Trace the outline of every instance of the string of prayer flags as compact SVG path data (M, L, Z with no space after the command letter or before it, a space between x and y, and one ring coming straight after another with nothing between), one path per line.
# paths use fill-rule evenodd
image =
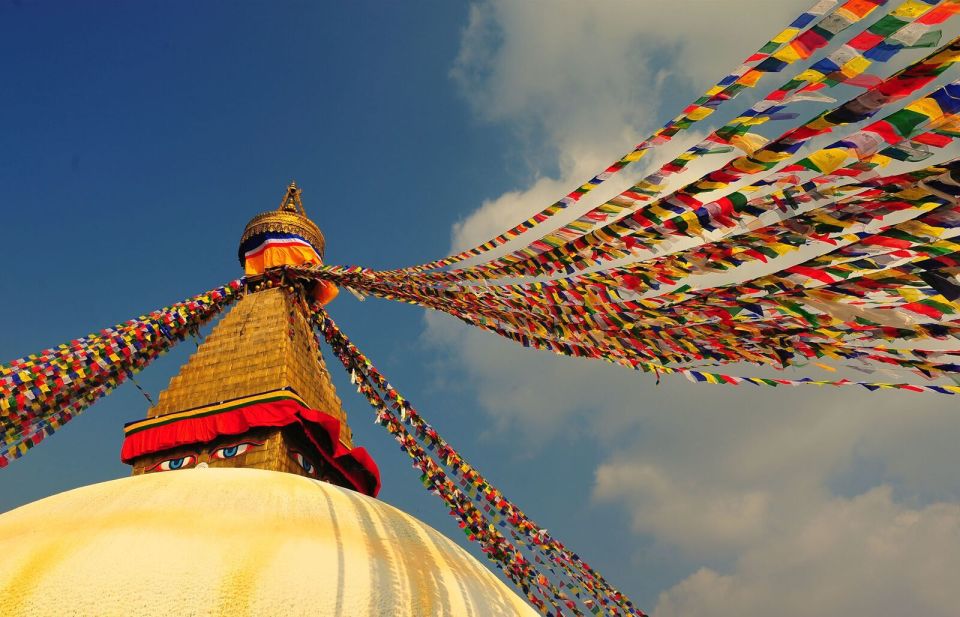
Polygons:
M829 27L841 30L866 17L887 0L849 0L841 9L837 9L838 0L819 0L809 9L797 17L781 32L763 45L736 68L689 105L677 116L639 144L631 151L559 200L517 225L494 238L475 247L447 257L424 264L393 270L402 273L419 273L458 263L487 253L548 221L554 216L579 202L581 198L611 178L632 163L641 159L652 149L667 143L678 133L712 114L723 102L734 99L744 88L754 87L765 74L782 70L770 64L763 65L779 50L795 44L801 48L813 44L804 37L815 26L835 16Z
M842 48L835 53L844 55L844 69L847 73L829 74L835 79L827 80L827 75L811 70L803 71L726 125L717 129L678 157L666 163L614 199L588 211L572 222L507 255L487 263L465 269L480 271L486 276L513 263L529 258L577 238L592 230L596 224L603 223L633 211L644 202L659 195L666 178L685 169L688 164L707 154L719 153L718 145L731 143L751 155L768 141L764 137L747 132L754 126L770 120L787 118L782 111L788 104L802 100L810 100L812 88L824 85L831 87L845 81L848 73L852 77L851 67L856 66L861 73L870 65L870 61L857 54L844 54ZM932 9L937 0L922 3L906 0L900 7L868 28L863 34L887 33L888 37L855 37L864 53L890 39ZM808 32L815 35L817 43L798 44L811 52L825 45L833 36L855 22L843 20L829 28L819 30L816 26ZM960 0L951 0L949 4L957 10L939 12L938 18L945 19L960 9ZM886 61L895 56L894 51L877 60ZM861 7L861 18L869 14L865 7ZM778 70L790 63L785 61ZM801 96L801 90L808 93Z
M466 323L529 347L605 361L662 375L674 372L705 383L848 385L952 393L950 386L847 381L773 380L734 377L714 367L743 363L777 369L820 364L863 371L905 371L928 380L957 379L958 361L948 353L920 353L923 342L955 340L960 332L960 241L960 167L956 160L938 164L960 133L960 82L944 78L960 57L960 39L955 39L885 78L867 71L904 53L937 45L942 24L960 12L960 0L823 0L804 13L627 154L543 211L482 245L428 264L385 271L319 264L316 259L286 270L293 280L323 281L327 299L339 285L356 292L443 311ZM0 367L0 466L17 457L211 318L238 294L239 282L188 301ZM697 143L633 183L629 190L571 217L572 222L537 236L503 255L459 269L441 269L469 258L482 257L580 203L580 199L647 153L712 115L721 105L793 65L797 72ZM772 121L794 121L801 103L827 108L773 138L756 132ZM687 171L696 160L720 162L674 191L666 190L669 177ZM857 89L851 99L838 104L827 92L841 83ZM558 601L550 588L535 588L544 608ZM830 132L837 135L807 152L805 146ZM461 496L431 480L431 486L456 501ZM898 172L880 175L896 161ZM718 284L708 277L720 274L727 282ZM891 352L893 342L910 347ZM897 105L878 121L881 110Z
M892 58L898 50L915 45L904 45L903 40L916 44L932 26L944 22L958 11L957 0L907 0L834 53L844 69L825 74L815 70L801 72L742 116L714 132L706 139L614 199L588 211L573 222L486 266L487 270L550 249L559 241L570 241L590 230L594 225L633 210L639 202L658 194L665 176L681 170L691 161L703 155L718 152L714 142L743 144L760 136L749 136L744 128L773 119L794 116L779 111L789 103L819 97L815 90L853 80L874 61L883 62ZM779 70L825 46L838 33L867 17L884 2L863 2L856 0L828 13L808 30L794 37L780 52L781 58L767 53L773 41L749 60L763 60L756 68L743 67L726 78L711 91L715 101L730 100L744 87L756 86L756 79L749 77ZM420 272L445 266L488 252L546 221L542 216L545 210L519 226L474 249L424 265L401 269L393 272ZM711 114L710 97L704 96L686 110L698 114L693 119L680 115L655 134L655 140L671 136L678 130ZM873 54L869 60L861 55L881 47L889 51ZM811 12L796 22L809 24L813 17ZM786 96L795 89L796 100ZM816 7L816 13L826 10L824 6Z
M239 280L229 284L85 337L0 365L0 467L21 456L83 411L87 407L144 368L160 355L201 327L236 299L241 285Z
M689 237L712 229L731 226L747 209L750 193L770 184L770 179L764 179L708 203L701 202L694 196L681 190L665 199L657 201L617 222L596 230L573 242L559 246L532 259L512 265L503 271L512 274L551 274L559 270L566 272L582 270L605 261L613 261L643 250L670 237ZM893 146L916 136L936 147L950 142L923 137L928 127L934 126L960 111L960 82L954 82L943 87L859 131L856 135L877 135L882 142ZM804 158L805 163L786 166L780 174L786 174L818 168L818 161L835 174L838 170L829 166L828 160L836 163L838 155L847 158L867 141L856 138L846 138ZM727 185L739 179L746 173L737 172L726 175ZM858 164L847 177L863 171L864 167ZM718 181L718 171L707 175ZM955 48L960 51L960 42Z
M867 322L852 325L814 307L804 308L803 298L758 298L752 301L764 306L766 311L759 320L738 308L745 304L730 291L731 300L723 304L692 305L688 299L677 298L674 306L655 303L656 311L637 304L620 313L589 311L575 305L558 308L524 302L481 305L480 297L434 289L413 290L384 286L359 276L355 268L352 275L311 270L303 276L328 276L338 284L355 286L364 293L445 311L469 324L493 332L527 346L572 356L602 359L636 369L674 365L685 369L690 362L708 360L722 363L747 362L776 367L789 365L811 356L836 358L860 363L878 358L876 348L853 348L842 339L867 334ZM902 292L920 280L902 271L891 279L889 272L874 272L868 268L860 286L874 295L889 287L891 295L886 300L876 299L877 308L863 311L864 315L885 311L919 302L919 306L945 308L944 300L916 298ZM882 322L873 325L872 335L909 339L943 334L928 324L901 320L895 330ZM927 377L956 373L956 364L903 358L883 359L884 363L920 371ZM858 277L850 276L837 286L844 295L855 291ZM841 380L812 385L852 385L873 386L875 382L849 382ZM923 387L916 391L953 393L953 389ZM947 331L956 334L956 328L951 326ZM780 380L780 386L794 383ZM793 380L803 384L810 380Z

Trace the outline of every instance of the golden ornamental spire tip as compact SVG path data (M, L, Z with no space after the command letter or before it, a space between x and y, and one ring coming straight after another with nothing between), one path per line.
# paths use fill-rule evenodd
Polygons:
M302 190L297 185L295 181L291 181L283 198L278 209L280 211L288 211L297 212L302 215L306 216L301 197Z

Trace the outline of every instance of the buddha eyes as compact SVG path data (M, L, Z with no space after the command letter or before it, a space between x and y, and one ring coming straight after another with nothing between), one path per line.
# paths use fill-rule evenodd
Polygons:
M168 459L160 462L153 466L147 471L167 471L176 470L193 466L197 462L197 457L193 455L187 455L182 457Z
M211 455L213 459L217 460L228 459L244 454L252 447L262 445L262 443L252 442L245 442L241 443L219 448L213 451Z
M147 472L162 471L170 471L193 467L198 463L198 455L191 454L173 458L169 458L158 463L146 470ZM243 442L215 449L210 452L210 460L223 460L233 458L248 452L250 448L263 445L263 442Z
M302 453L295 451L291 451L291 456L304 471L310 475L317 475L317 470L314 464L306 458Z

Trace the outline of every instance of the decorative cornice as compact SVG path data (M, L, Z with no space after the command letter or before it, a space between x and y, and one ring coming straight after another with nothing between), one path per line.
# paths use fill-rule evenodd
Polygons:
M288 210L276 210L258 214L249 221L244 230L241 240L241 244L251 237L260 233L271 232L294 233L301 236L308 241L322 258L325 250L325 238L317 225L304 215Z

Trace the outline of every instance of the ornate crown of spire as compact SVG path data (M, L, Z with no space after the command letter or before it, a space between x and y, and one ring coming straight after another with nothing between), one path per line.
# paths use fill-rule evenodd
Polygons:
M290 233L299 235L311 244L322 259L325 248L325 239L322 233L315 223L308 218L302 203L301 195L302 191L295 182L291 182L287 189L278 209L261 213L252 218L246 226L240 241L241 245L253 236L269 232ZM243 255L239 259L243 264Z

